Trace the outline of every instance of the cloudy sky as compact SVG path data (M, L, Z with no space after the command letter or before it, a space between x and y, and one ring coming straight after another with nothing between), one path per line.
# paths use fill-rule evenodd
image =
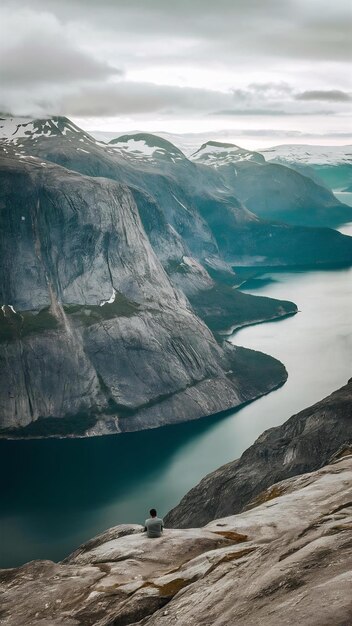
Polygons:
M67 115L84 128L118 133L135 129L181 133L209 133L215 137L226 128L233 139L249 147L288 142L338 144L352 143L352 81L351 60L352 0L2 0L0 11L0 110L18 115L35 115L60 114Z

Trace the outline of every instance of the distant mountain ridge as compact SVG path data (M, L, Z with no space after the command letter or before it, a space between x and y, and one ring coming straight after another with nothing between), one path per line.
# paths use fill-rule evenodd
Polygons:
M317 146L294 144L287 144L273 147L262 151L267 161L273 161L295 167L309 167L320 180L329 187L337 190L352 187L352 145L338 146ZM310 171L306 170L307 175L310 175Z
M283 251L288 250L286 243L276 254L272 246L263 246L263 238L259 234L260 229L268 230L268 225L260 224L259 219L282 221L298 226L330 226L352 220L352 209L342 204L325 188L289 168L265 162L262 156L230 144L211 142L198 151L196 160L190 160L171 143L150 133L139 133L124 135L108 144L97 141L65 118L53 118L51 123L47 120L32 121L32 134L27 129L25 138L14 145L15 155L23 159L35 156L46 159L87 175L113 178L152 197L163 211L166 222L173 230L164 235L169 242L173 238L172 249L179 248L180 236L190 249L191 255L199 259L220 253L222 260L234 264L248 264L252 255L254 264L280 264ZM249 234L245 233L234 241L228 226L237 229L247 223L251 229L257 221L256 233L244 250L242 244ZM6 154L13 139L8 138L1 143ZM298 263L298 258L291 255L286 261L290 265ZM306 252L302 263L309 264L309 256ZM300 238L302 233L291 231L291 236ZM319 260L314 252L314 262ZM281 235L287 237L282 228ZM203 162L201 156L208 156ZM148 206L143 202L143 210ZM212 160L207 159L211 152Z
M260 150L261 154L263 154L266 160L280 159L281 161L303 163L310 165L329 165L352 164L352 145L336 146L332 146L297 144L283 144Z

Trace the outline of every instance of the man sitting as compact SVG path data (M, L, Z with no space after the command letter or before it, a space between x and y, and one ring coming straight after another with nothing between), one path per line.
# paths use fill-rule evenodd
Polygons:
M164 525L163 519L157 517L157 511L154 509L150 509L150 518L146 519L145 522L144 531L142 532L147 532L148 538L156 538L161 537L163 531Z

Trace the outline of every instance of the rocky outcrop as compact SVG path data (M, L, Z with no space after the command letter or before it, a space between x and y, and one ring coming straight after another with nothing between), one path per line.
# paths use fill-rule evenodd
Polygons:
M165 529L163 538L147 539L139 526L118 526L88 542L59 564L48 561L33 561L15 569L0 570L0 620L2 625L55 626L165 626L191 624L195 626L208 624L246 626L279 626L297 623L301 626L340 626L350 624L352 619L351 588L352 545L351 540L352 516L352 456L349 455L318 471L278 483L261 495L262 503L241 514L214 520L205 527L185 530Z
M311 407L293 416L281 426L267 430L243 454L240 459L229 463L208 475L196 486L186 494L179 504L166 517L168 525L178 527L186 527L204 524L214 518L239 512L261 492L272 484L292 476L317 469L323 466L340 447L352 442L352 378L347 385Z
M3 269L0 295L1 435L9 436L89 435L143 429L196 418L228 409L258 396L283 383L287 375L284 367L278 362L259 353L219 345L207 327L194 313L184 294L173 286L153 250L142 226L136 204L128 188L108 179L86 177L53 164L35 159L21 160L8 157L1 159L1 265ZM292 303L272 302L272 314L296 310ZM233 373L239 370L240 362L249 376L245 384ZM263 377L263 370L271 376Z

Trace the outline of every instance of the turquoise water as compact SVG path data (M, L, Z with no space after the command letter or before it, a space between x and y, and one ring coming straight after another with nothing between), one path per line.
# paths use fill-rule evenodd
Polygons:
M14 566L35 558L59 560L84 541L109 527L123 522L138 523L143 521L149 508L154 506L162 516L196 483L208 472L237 457L267 428L280 424L291 415L317 401L347 382L352 373L352 268L331 271L299 272L281 272L268 274L248 292L296 301L300 311L295 317L241 329L230 341L272 354L285 364L289 375L288 382L280 389L227 416L206 418L195 422L144 432L82 440L0 441L0 474L2 482L0 512L0 567Z

